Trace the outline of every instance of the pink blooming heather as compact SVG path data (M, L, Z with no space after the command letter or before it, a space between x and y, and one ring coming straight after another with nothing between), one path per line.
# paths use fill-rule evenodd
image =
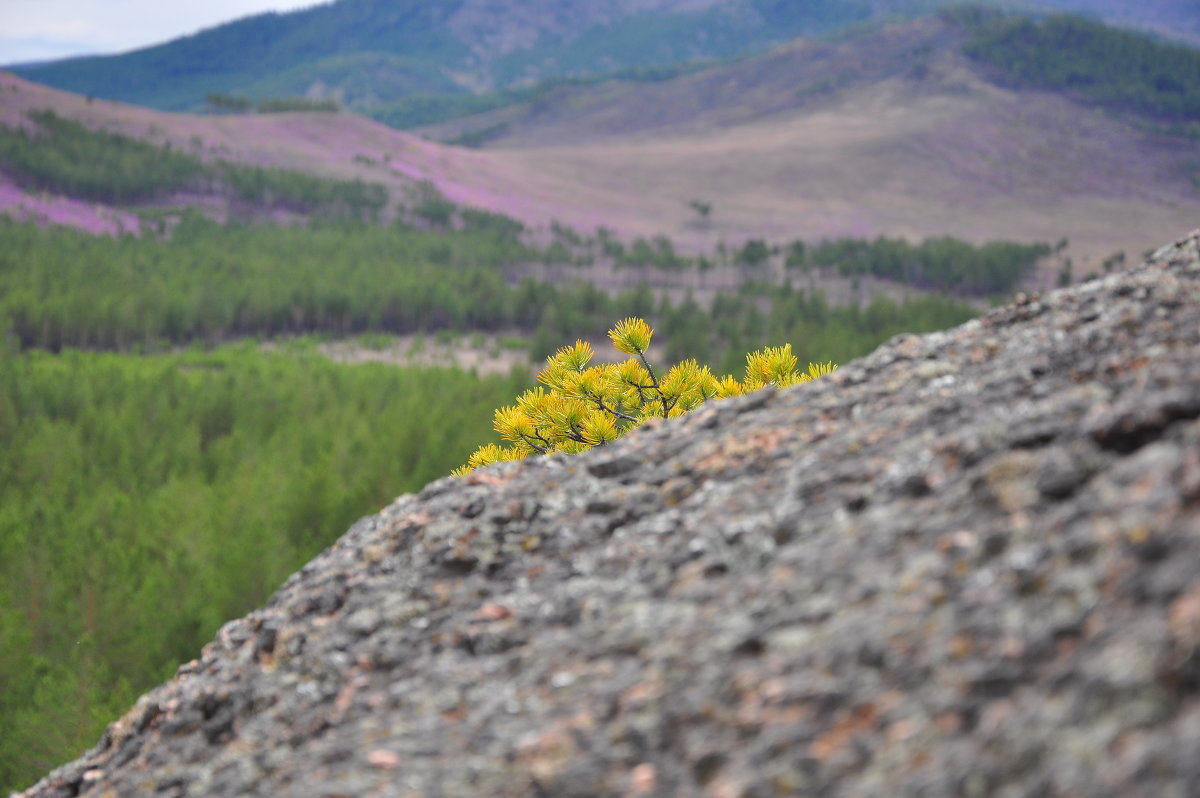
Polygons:
M91 234L116 236L124 232L139 233L140 221L135 215L92 203L69 198L46 195L27 194L11 183L3 182L0 186L0 212L18 220L32 220L41 225L56 225L74 228Z

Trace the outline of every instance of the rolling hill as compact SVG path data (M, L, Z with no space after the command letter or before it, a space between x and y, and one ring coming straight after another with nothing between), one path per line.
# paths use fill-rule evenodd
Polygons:
M387 117L390 104L415 96L459 96L550 80L732 57L760 51L793 38L926 13L947 3L936 0L619 0L457 0L433 3L422 0L340 0L285 14L269 13L241 19L152 47L117 55L82 58L10 68L29 79L83 94L169 110L201 110L209 92L254 96L304 95L335 98L354 109ZM1162 34L1200 42L1200 17L1193 4L1161 0L1048 0L1018 5L1085 12L1115 23L1152 29Z
M486 150L442 145L344 112L214 116L166 113L80 97L5 76L0 121L13 126L32 110L46 107L95 127L115 130L215 159L358 179L386 186L394 203L409 195L420 181L429 181L454 202L509 214L537 229L558 221L588 233L603 225L626 237L666 235L687 251L700 251L757 237L781 243L796 238L954 235L977 242L995 238L1026 241L1069 239L1077 274L1098 270L1103 259L1120 250L1136 256L1147 240L1170 237L1195 225L1200 199L1200 140L1164 133L1147 117L1108 110L1083 96L1007 83L963 53L964 31L940 18L925 18L833 42L795 41L770 52L651 83L618 80L565 88L540 99L421 131L434 138L492 129ZM3 190L7 207L60 201L18 193L11 183ZM710 203L712 214L700 219L690 203ZM94 202L77 211L96 213Z
M81 93L172 110L202 108L206 92L273 94L334 93L352 106L364 108L411 93L468 92L567 74L603 72L615 69L734 55L803 33L834 28L863 19L870 13L867 3L818 0L798 6L767 0L530 0L458 0L436 4L418 0L345 0L287 14L265 14L239 20L158 46L122 55L68 60L16 70L25 77Z
M994 235L1024 240L1070 238L1077 261L1086 268L1121 248L1135 252L1145 229L1182 230L1195 223L1199 204L1200 146L1194 139L1162 135L1142 116L1116 113L1060 92L999 85L986 68L961 54L962 30L932 19L892 27L841 43L798 41L759 57L653 84L609 83L563 90L555 96L422 130L443 139L491 130L487 151L508 162L584 185L617 227L658 227L697 245L713 245L718 239L896 235L918 237L948 232L975 240ZM712 216L701 224L687 202L694 197L713 204Z

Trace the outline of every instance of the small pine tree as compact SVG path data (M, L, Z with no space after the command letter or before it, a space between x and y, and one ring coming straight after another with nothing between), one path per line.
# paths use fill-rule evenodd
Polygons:
M654 330L641 318L628 318L617 323L608 333L615 349L632 357L622 362L588 366L594 355L591 345L581 339L551 355L537 379L548 388L536 387L519 396L515 405L502 407L495 412L494 428L508 445L488 444L480 447L454 475L461 476L483 466L498 462L522 459L532 454L575 453L613 441L632 428L654 418L674 418L697 408L706 401L740 395L771 385L783 387L809 382L838 368L830 362L809 365L807 371L796 372L797 360L789 345L764 348L748 355L743 380L728 376L718 377L694 360L686 360L672 367L660 378L646 357Z

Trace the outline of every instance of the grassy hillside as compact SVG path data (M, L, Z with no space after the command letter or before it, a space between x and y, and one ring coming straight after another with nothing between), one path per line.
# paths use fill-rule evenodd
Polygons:
M194 156L120 134L92 130L46 109L28 114L33 129L0 127L0 165L16 178L18 185L103 202L125 204L161 199L174 192L228 193L243 201L265 207L278 206L306 212L320 212L359 217L376 217L387 201L387 192L382 186L355 180L333 180L293 171L269 169L227 162L205 163Z
M949 26L934 18L876 29L863 29L834 41L796 41L765 54L695 68L655 71L652 80L624 75L601 76L585 80L550 82L526 89L463 97L420 95L370 112L379 119L402 126L421 126L421 132L436 138L523 147L541 144L733 125L815 105L850 90L892 79L936 77L936 68L952 54L969 56L989 82L1061 92L1078 100L1134 114L1186 120L1200 115L1200 49L1169 43L1143 33L1114 28L1080 16L1056 13L1040 19L988 10L980 5L946 9L940 16ZM436 125L475 113L479 118Z
M902 237L912 241L945 235L980 243L996 238L1021 241L1069 239L1077 273L1086 275L1119 250L1137 254L1145 241L1170 238L1194 225L1200 167L1200 142L1160 135L1138 116L1128 119L1059 93L998 85L986 70L956 51L969 33L931 18L833 42L804 42L708 69L653 75L662 79L543 87L515 118L482 114L479 127L442 128L451 140L490 138L481 150L439 145L350 114L304 113L216 116L168 114L70 95L0 74L0 121L14 126L42 108L95 129L119 131L204 160L384 186L391 199L385 213L417 200L424 180L453 202L512 215L544 242L556 221L586 232L603 225L626 240L667 235L681 252L693 255L759 238L777 244L795 239ZM9 185L7 169L0 179L0 205L28 218L61 220L95 229L114 229L110 216L121 213L125 230L138 227L125 210L98 209L94 201L74 202ZM217 218L244 218L246 205L228 188L212 197ZM712 205L712 213L701 220L691 208L693 200ZM436 112L439 97L422 99Z

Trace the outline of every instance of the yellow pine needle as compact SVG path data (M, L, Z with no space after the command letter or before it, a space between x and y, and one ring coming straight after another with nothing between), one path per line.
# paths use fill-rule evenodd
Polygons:
M582 437L591 445L598 445L615 440L619 433L614 420L612 416L602 411L591 412L581 426Z
M735 378L730 375L726 375L717 380L717 398L722 399L741 395L744 391L743 385Z
M552 412L552 417L554 421L556 430L559 434L566 437L581 426L588 414L588 408L579 400L564 397L557 402Z
M634 388L650 384L650 376L642 364L635 359L630 358L617 365L615 371L615 376L618 381Z
M660 383L660 394L669 400L681 397L687 391L697 384L700 378L698 363L694 360L685 360L669 370Z
M537 379L550 390L538 387L525 391L512 406L499 408L494 415L494 427L503 440L513 444L507 448L496 444L486 444L472 454L466 465L451 472L460 477L479 467L506 460L516 460L541 451L576 453L616 439L630 428L662 416L665 405L669 419L680 416L710 400L742 395L772 383L781 387L804 383L828 374L838 367L831 362L809 363L806 371L795 372L797 360L789 344L748 353L745 379L741 382L729 375L718 377L689 359L670 369L656 388L650 386L654 379L642 360L654 331L641 318L631 317L618 322L608 334L616 350L635 356L621 363L587 367L593 356L591 345L581 340L558 350L547 362Z
M717 397L719 389L719 381L712 373L708 366L702 366L699 370L696 391L705 400Z
M813 380L829 374L837 370L838 366L830 361L823 363L809 363L808 368L808 373Z
M589 398L601 397L607 393L608 381L605 367L598 366L590 368L578 375L574 387L575 392L571 395Z
M617 350L627 354L636 355L642 355L648 350L653 331L642 318L631 317L618 322L608 333L610 339Z
M468 467L472 469L478 468L508 459L506 456L506 450L494 443L489 443L479 448L476 452L471 455L468 461Z
M537 376L537 380L544 384L552 390L559 391L563 390L564 380L567 374L571 373L551 357L548 359L547 366L541 370Z
M590 448L589 444L580 442L573 439L566 439L554 450L559 453L572 454L580 453Z
M582 395L579 389L579 384L581 375L580 372L570 371L563 371L561 382L557 389L560 394L567 397L576 398L580 398Z
M592 359L594 353L590 343L578 339L575 344L561 348L552 358L564 368L571 371L582 371Z
M535 425L528 415L516 405L499 409L495 413L493 426L503 439L512 442L522 441L525 436L531 436L535 434Z
M517 405L522 411L531 416L540 415L551 396L544 391L541 387L536 387L525 392L518 398Z
M747 355L746 380L747 385L753 382L763 385L771 383L782 384L795 369L798 360L792 353L790 344L786 344L780 347L768 347Z

